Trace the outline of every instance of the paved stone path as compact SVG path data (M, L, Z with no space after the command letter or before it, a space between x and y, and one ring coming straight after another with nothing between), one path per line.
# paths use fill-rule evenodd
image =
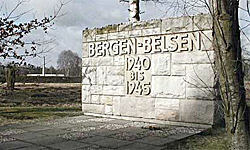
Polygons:
M56 150L54 149L63 150L110 150L114 149L121 150L153 150L168 149L165 144L191 136L206 129L196 128L178 127L155 124L152 124L140 122L136 122L114 119L93 117L89 116L79 116L77 117L69 117L52 121L32 123L27 123L4 126L0 127L0 150Z

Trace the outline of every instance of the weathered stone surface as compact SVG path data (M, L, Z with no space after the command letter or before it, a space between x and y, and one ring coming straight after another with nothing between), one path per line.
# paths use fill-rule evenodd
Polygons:
M83 33L83 42L88 42L95 41L96 30L94 29L90 30L84 30Z
M161 20L151 20L149 21L144 21L136 22L132 24L132 29L134 30L143 29L141 28L145 29L149 29L162 27L161 26Z
M112 105L113 103L113 97L111 96L101 96L100 99L100 103L103 104L108 105Z
M202 15L198 15L193 17L194 23L194 30L212 30L212 26L213 22L212 24L212 19L211 15L207 14L209 15L205 15L203 13Z
M121 97L119 97L115 96L114 98L113 96L113 114L117 116L120 116L121 115L120 111L121 103L120 104L121 100Z
M204 99L215 99L216 95L216 93L213 88L187 88L187 98L190 99L195 99L199 100Z
M170 99L156 98L155 107L156 119L162 120L166 120L177 121L179 120L179 114L180 104L180 100L178 99Z
M114 57L114 66L124 66L125 64L125 56L118 56Z
M113 65L113 57L99 57L97 58L92 58L92 65L95 66L109 66Z
M186 74L186 65L180 65L182 64L175 65L177 64L172 64L171 69L171 75L174 76L185 76Z
M146 36L151 35L160 34L161 32L161 28L160 27L158 28L144 29L142 31L142 36Z
M125 38L129 38L129 31L123 31L118 33L118 37L116 38L120 39L123 38L121 39Z
M133 31L129 31L129 37L133 37L142 36L142 30L131 30Z
M82 61L82 67L90 67L91 65L91 58L83 58Z
M171 67L170 60L170 54L164 54L166 55L159 54L155 54L153 55L152 56L152 75L170 75L170 65Z
M98 67L97 68L97 74L96 81L98 85L103 85L107 83L107 67L105 66L100 66Z
M122 97L120 103L120 112L122 116L131 116L136 117L151 118L155 118L155 99L153 98L146 98L146 99L142 97Z
M83 73L82 78L83 79L82 83L88 85L96 84L96 67L83 67L82 70Z
M208 50L212 51L213 49L213 42L212 31L210 30L206 31L202 31L201 34L201 50L205 51L203 50Z
M211 118L214 109L210 102L214 100L214 95L207 91L214 88L214 75L211 64L214 64L214 53L212 45L212 31L208 25L212 23L210 19L207 15L200 15L196 16L192 16L146 21L109 26L84 32L83 49L83 89L82 98L83 104L90 104L83 107L87 112L125 117L156 119L162 121L186 122L210 124L214 121ZM91 55L87 55L90 47ZM201 115L205 115L204 119Z
M88 49L88 43L83 43L83 48L82 46L83 53L82 57L83 55L83 58L87 58L89 56Z
M175 98L185 98L185 84L186 84L183 78L184 77L172 76L153 76L152 79L152 96L155 97Z
M107 105L105 105L105 114L110 115L114 114L113 113L113 106Z
M124 66L111 66L107 67L107 75L110 76L124 76L124 70L125 70Z
M125 86L104 86L103 89L103 94L106 95L120 95L121 96L125 94L124 87Z
M105 40L109 39L108 38L108 34L97 34L96 37L96 41Z
M96 104L100 104L100 95L91 95L91 103Z
M214 52L212 51L205 51L207 52L201 51L192 51L194 52L178 53L172 53L172 62L175 64L209 64L214 62Z
M187 122L197 123L206 124L213 124L214 105L214 102L212 101L206 101L188 100L181 100L180 103L180 121Z
M97 94L98 95L99 94L103 94L103 86L99 85L91 85L89 92L92 94Z
M162 20L162 33L170 33L183 32L192 31L193 26L193 22L191 17L187 16L188 17L171 18L165 19L167 20Z
M83 112L86 113L91 113L104 114L105 110L105 106L104 105L90 104L83 104L82 107Z
M125 76L110 75L112 76L108 76L107 79L107 85L118 86L123 86L125 82L124 77Z
M186 75L187 87L191 87L210 88L214 87L215 83L214 77L215 78L214 72L212 66L209 64L194 64L192 65L188 65L186 68L187 75L186 73Z
M108 33L108 40L110 40L117 39L119 32L114 32L116 33Z
M118 30L119 32L132 30L132 25L127 23L123 24L120 24Z

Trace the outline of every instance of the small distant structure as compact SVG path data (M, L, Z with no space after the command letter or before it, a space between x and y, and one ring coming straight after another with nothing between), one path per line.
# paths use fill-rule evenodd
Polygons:
M27 76L37 76L50 77L56 77L56 76L60 77L64 77L66 75L62 74L46 74L45 71L45 58L44 56L44 61L42 70L42 74L27 74Z

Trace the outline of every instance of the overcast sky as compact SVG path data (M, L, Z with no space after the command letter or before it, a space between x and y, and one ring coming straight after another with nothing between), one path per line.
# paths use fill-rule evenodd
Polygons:
M56 19L53 30L49 30L47 34L43 34L37 30L32 38L42 39L46 39L53 38L57 40L50 46L58 45L49 53L45 54L47 62L46 67L55 66L56 68L57 64L58 54L64 50L71 50L75 52L80 56L82 55L82 31L86 28L102 27L111 24L115 24L129 21L128 20L128 9L129 7L127 3L119 3L119 0L72 0L71 2L64 6L61 12L67 14L63 16ZM25 11L32 10L27 14L25 15L18 21L23 22L30 20L35 16L39 19L49 15L53 14L54 9L59 5L61 0L28 0L30 1L25 3L16 10L13 15L21 13ZM141 11L146 12L142 14L141 19L145 20L157 18L163 18L167 16L165 12L167 8L164 6L150 2L141 2ZM6 12L10 12L17 4L18 0L0 0L0 2L5 4L4 8L2 9L2 13L8 11ZM28 59L28 63L36 65L42 65L43 61L44 60L38 57L36 58Z

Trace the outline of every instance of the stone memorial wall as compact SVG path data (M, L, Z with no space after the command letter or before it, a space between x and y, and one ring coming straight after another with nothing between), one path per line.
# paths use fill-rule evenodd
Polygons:
M214 54L212 44L211 20L208 15L198 15L196 16L164 19L160 20L144 21L131 24L130 23L114 25L96 29L87 29L83 31L83 67L82 96L82 108L84 113L93 115L95 114L120 117L125 117L141 119L147 119L153 122L162 121L179 124L183 123L214 124L215 102L216 89L214 88L215 84L215 77L213 69L214 61Z

